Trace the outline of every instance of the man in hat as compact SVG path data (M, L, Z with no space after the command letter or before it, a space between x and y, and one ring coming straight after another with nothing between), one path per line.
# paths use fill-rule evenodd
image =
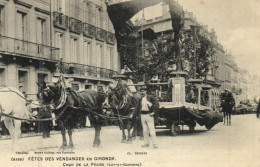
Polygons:
M156 136L154 122L154 116L156 113L157 108L158 110L159 104L156 98L151 95L147 95L147 87L144 86L140 88L141 95L142 97L139 101L137 107L137 111L139 115L140 113L142 126L143 127L144 145L141 146L144 147L149 147L149 133L150 133L152 140L153 146L154 148L158 148L156 140Z
M231 92L227 89L226 88L224 94L223 92L221 99L222 97L222 105L221 103L222 110L224 114L224 125L225 123L225 115L227 118L227 126L228 124L231 125L231 115L233 108L235 105L235 101ZM229 121L228 123L228 119L229 117Z

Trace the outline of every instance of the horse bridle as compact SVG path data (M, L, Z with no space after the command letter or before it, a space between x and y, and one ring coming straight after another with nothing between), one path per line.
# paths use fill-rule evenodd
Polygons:
M118 104L119 102L117 109L121 109L125 108L125 107L127 103L127 95L123 95L123 101L121 105L120 104L121 101L119 100L115 94L117 93L113 93L112 97L110 97L115 99ZM117 91L115 90L114 90L115 92Z

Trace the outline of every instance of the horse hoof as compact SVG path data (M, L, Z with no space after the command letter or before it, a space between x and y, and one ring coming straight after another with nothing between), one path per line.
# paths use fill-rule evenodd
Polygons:
M69 151L73 151L74 150L74 146L68 146L67 149Z
M62 145L59 149L59 151L65 151L67 148L67 146Z
M122 139L124 140L121 140L121 143L126 143L126 140Z
M127 144L131 144L133 142L131 141L127 141Z
M140 140L144 140L144 138L142 137L140 137Z
M135 140L135 137L132 137L132 140Z
M95 148L99 147L98 144L93 144L94 149Z

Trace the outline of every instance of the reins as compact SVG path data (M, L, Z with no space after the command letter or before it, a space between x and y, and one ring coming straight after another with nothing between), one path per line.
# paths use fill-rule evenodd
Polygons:
M4 109L2 108L0 108L1 109L0 116L3 116L18 120L30 122L40 122L47 121L58 120L65 112L68 107L78 110L84 110L93 115L95 115L104 119L106 119L103 121L110 120L117 120L121 122L122 124L122 120L131 118L128 116L123 116L119 114L119 108L117 110L118 113L117 114L118 117L113 117L98 113L86 108L82 107L77 107L66 105L67 95L66 86L65 88L64 78L61 78L60 80L61 84L61 88L62 92L61 91L61 96L55 106L55 109L52 109L51 112L54 110L56 110L62 108L61 112L54 118L36 119L31 119L21 118L10 115L4 113ZM13 92L15 93L25 100L25 101L38 106L43 106L42 104L33 103L32 101L28 100L24 97L23 96L7 87L10 90L8 91L1 91L0 89L0 92ZM79 96L77 99L78 100L82 100L83 104L86 104L82 97L77 94L74 95ZM127 103L126 102L126 99L125 98L123 104ZM114 96L115 100L120 101L115 97L117 96ZM54 93L51 89L47 89L53 93ZM45 105L45 106L49 106L53 104L48 104L50 105ZM122 109L122 105L120 108L121 109Z

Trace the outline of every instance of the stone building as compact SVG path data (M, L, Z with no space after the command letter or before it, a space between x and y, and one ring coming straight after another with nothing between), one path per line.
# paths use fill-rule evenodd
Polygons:
M70 0L0 0L0 85L5 85L15 87L28 94L28 98L36 99L36 95L42 88L44 83L53 81L53 77L58 77L62 72L71 87L76 90L93 89L97 89L102 86L105 90L108 84L112 81L112 75L118 72L120 67L117 51L117 45L114 34L114 30L106 11L106 5L104 0L78 0L74 1Z

